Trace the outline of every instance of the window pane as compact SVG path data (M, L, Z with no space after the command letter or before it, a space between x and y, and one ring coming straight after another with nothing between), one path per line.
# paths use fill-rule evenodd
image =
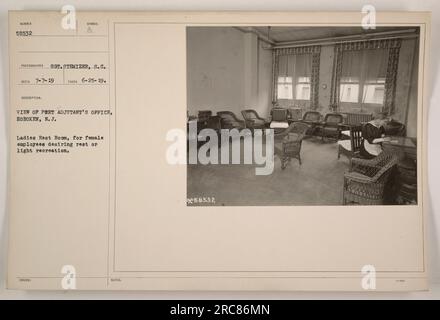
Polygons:
M340 101L343 102L349 102L356 103L358 102L359 92L359 84L341 84L340 87Z
M293 99L292 84L278 84L278 89L277 96L278 94L278 99L287 99L291 100Z
M301 83L310 83L310 77L298 77L298 82Z
M364 102L366 103L383 104L384 100L385 86L382 84L366 84L368 85L364 85Z
M297 84L296 87L296 100L310 100L310 84Z
M278 84L287 84L292 83L292 77L285 76L281 76L279 77L278 78Z
M340 82L343 83L359 83L359 78L357 77L342 77Z
M364 82L371 84L385 84L385 80L387 79L384 78L370 78L372 79L368 79Z

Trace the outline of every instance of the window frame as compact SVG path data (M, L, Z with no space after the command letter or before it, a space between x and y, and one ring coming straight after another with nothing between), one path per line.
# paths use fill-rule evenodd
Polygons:
M293 102L297 101L302 102L310 102L311 100L311 87L312 85L311 80L311 76L300 76L296 77L285 75L278 75L277 80L277 100L284 100ZM297 86L300 84L309 86L309 98L307 99L301 99L297 98ZM286 98L280 98L279 93L279 86L281 85L285 85L290 86L290 88L292 99ZM280 81L280 78L285 78L283 79L292 78L291 82L284 81ZM300 81L298 80L302 78L306 78L309 80L307 81Z

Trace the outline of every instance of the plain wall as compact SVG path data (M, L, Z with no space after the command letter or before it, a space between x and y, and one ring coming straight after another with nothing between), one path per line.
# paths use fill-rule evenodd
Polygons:
M232 27L187 27L187 92L188 110L190 115L197 115L199 110L212 110L214 114L219 111L232 111L241 119L241 110L248 109L255 109L263 116L267 116L271 106L271 80L272 60L271 51L262 48L263 44L255 34L247 33Z
M187 88L188 110L191 115L196 115L198 110L210 110L215 111L228 110L235 111L244 106L245 98L245 79L244 75L245 65L244 33L234 28L200 27L191 28L187 27Z

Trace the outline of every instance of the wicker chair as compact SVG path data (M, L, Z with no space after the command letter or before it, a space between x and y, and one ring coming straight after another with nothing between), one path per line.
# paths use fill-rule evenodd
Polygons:
M314 123L319 122L321 118L321 114L317 111L307 111L304 115L304 116L301 121L307 123Z
M289 113L289 120L296 121L300 121L302 118L302 109L300 108L290 108L288 109Z
M275 154L279 156L281 161L281 167L283 171L291 159L294 158L298 159L300 165L302 164L301 159L300 153L301 151L302 141L309 127L308 125L300 122L293 122L284 132L275 135Z
M241 112L241 113L245 121L246 128L255 129L262 129L266 127L266 120L258 115L258 114L255 110L251 109L247 109L242 111Z
M317 111L306 111L301 121L302 122L309 125L309 128L307 133L308 135L312 135L315 133L316 129L320 124L321 118L321 113Z
M357 158L351 158L351 171L344 173L343 198L343 204L354 203L365 205L381 205L384 201L384 192L392 170L399 160L393 153L382 152L380 155L372 159L368 160Z
M337 113L327 113L325 117L321 129L320 127L321 133L322 140L325 137L331 137L337 139L339 139L340 133L340 126L343 122L343 117L341 114Z
M239 120L233 112L227 111L220 111L216 113L218 114L216 115L220 117L221 124L221 128L224 129L232 129L234 128L241 129L245 128L245 123L243 120Z

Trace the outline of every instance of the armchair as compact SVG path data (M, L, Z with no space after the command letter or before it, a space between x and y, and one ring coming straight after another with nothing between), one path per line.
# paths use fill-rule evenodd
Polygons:
M288 110L284 108L276 107L271 110L271 117L270 128L277 132L283 131L283 130L288 128L289 127L288 118Z
M245 128L245 123L243 120L239 120L233 112L229 111L220 111L216 113L218 114L216 115L220 117L221 128L224 129L232 129L234 128L241 129Z
M321 116L320 112L316 111L306 111L301 121L302 122L309 125L309 128L307 134L310 135L314 134L318 125L320 124Z
M352 202L364 205L379 205L384 203L384 192L391 172L393 168L397 163L398 159L394 154L383 152L380 155L372 159L368 160L357 158L352 158L350 171L344 174L343 197L343 204L352 203Z
M291 159L294 158L298 159L300 165L302 164L301 159L300 153L301 151L302 141L309 127L308 125L300 122L294 122L284 132L275 135L275 154L279 156L281 161L281 169L284 170Z
M255 110L251 109L247 109L242 111L241 112L241 113L244 119L246 127L252 129L262 129L266 127L266 120L258 115L258 114Z
M289 120L294 121L300 121L302 117L302 109L300 108L296 108L290 108L289 111Z
M321 136L323 140L325 136L326 137L331 137L337 139L339 139L340 135L340 126L343 122L343 117L341 114L337 113L328 113L325 117L321 127Z

